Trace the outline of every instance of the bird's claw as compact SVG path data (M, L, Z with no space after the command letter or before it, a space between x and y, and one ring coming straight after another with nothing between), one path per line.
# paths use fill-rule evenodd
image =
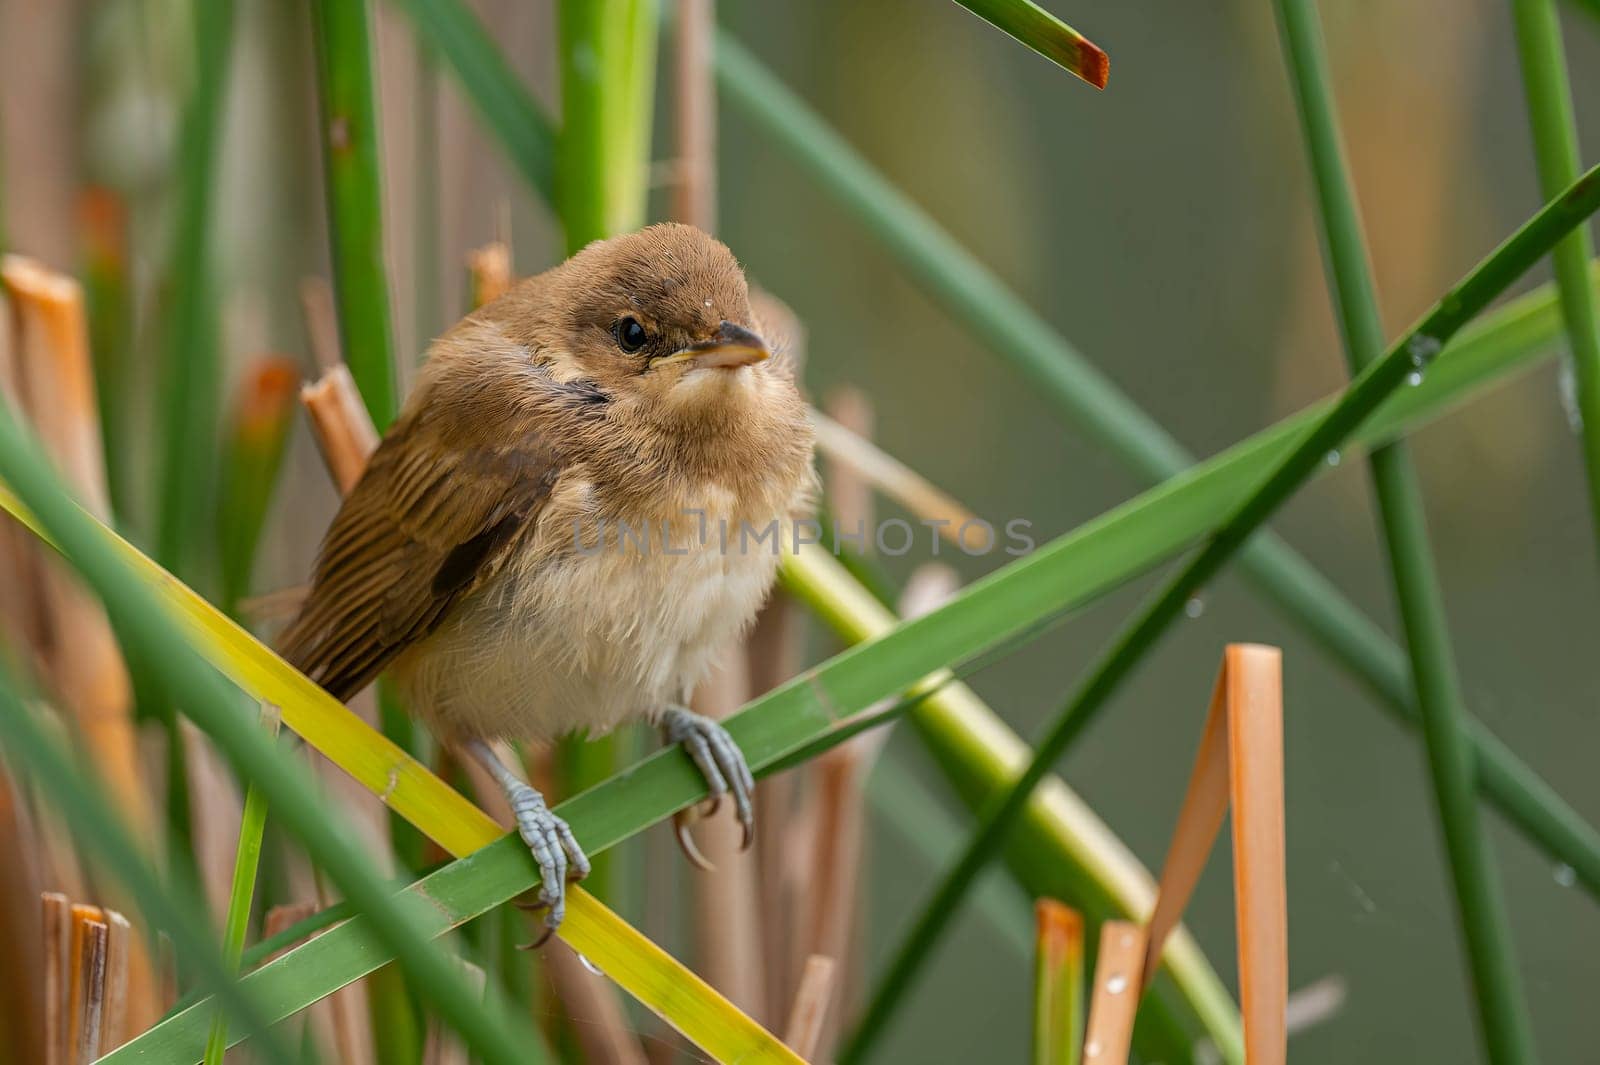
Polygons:
M508 796L520 836L529 847L540 869L541 881L539 892L540 905L548 907L544 920L546 931L529 949L539 946L558 928L565 915L565 887L568 880L581 880L590 873L590 863L566 822L549 810L541 795L529 785L519 783L508 791Z
M674 817L674 829L676 838L681 850L692 865L706 872L714 872L715 866L700 851L689 830L691 824L698 819L691 808L679 811Z
M712 799L711 814L717 810L724 795L731 795L742 831L741 849L748 849L754 840L753 794L754 780L742 752L723 726L716 721L675 705L669 708L662 719L667 742L681 745L705 778ZM677 821L679 842L692 862L706 868L710 866L687 839L687 820Z

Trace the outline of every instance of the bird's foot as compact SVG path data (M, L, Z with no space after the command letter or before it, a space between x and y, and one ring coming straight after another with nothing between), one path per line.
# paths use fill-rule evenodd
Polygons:
M741 849L748 849L754 838L753 795L754 781L744 755L723 726L716 721L680 706L669 706L661 719L666 742L682 746L706 780L715 812L723 796L731 794L743 835ZM692 862L704 868L710 867L687 836L687 821L681 818L677 821L679 842Z
M565 890L568 879L581 880L590 873L590 863L566 822L551 811L538 791L526 783L516 781L505 789L521 837L530 849L540 869L541 881L539 896L541 903L548 908L544 918L546 932L533 946L541 945L559 926L565 915Z

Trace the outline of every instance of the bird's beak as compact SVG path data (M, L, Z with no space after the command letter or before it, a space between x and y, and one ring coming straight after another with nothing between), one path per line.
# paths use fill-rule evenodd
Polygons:
M709 340L694 344L652 362L652 367L672 363L688 362L699 368L735 369L764 361L770 357L770 352L762 338L750 330L731 322L723 321L714 335Z

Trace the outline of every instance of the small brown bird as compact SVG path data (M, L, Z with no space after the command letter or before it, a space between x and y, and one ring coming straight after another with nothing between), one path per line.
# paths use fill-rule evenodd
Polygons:
M721 726L682 705L715 658L748 625L770 589L779 559L813 496L812 432L790 368L758 335L742 270L727 247L693 227L669 224L593 244L470 315L434 343L415 389L334 520L322 546L308 599L283 639L285 657L336 697L347 701L386 668L438 739L480 762L503 788L542 873L547 926L562 921L566 877L586 875L589 864L568 827L533 788L495 758L487 740L543 741L582 729L595 736L640 715L660 725L667 742L682 744L717 798L730 792L749 841L753 781L742 754Z

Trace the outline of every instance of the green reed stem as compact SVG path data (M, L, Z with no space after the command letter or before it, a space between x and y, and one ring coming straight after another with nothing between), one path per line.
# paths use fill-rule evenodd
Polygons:
M342 352L378 431L385 430L397 412L397 391L382 229L380 162L369 15L365 0L314 0L311 6L317 53L322 145L332 257Z
M1575 178L1580 168L1580 150L1559 20L1553 0L1512 0L1517 43L1533 138L1541 194L1548 197ZM1593 292L1586 280L1587 263L1594 250L1587 227L1579 227L1553 251L1552 260L1570 343L1583 452L1587 469L1589 496L1597 541L1600 545L1600 321Z
M1335 405L1308 430L1186 567L1145 606L1118 636L1058 716L1015 786L988 807L961 857L938 887L891 961L851 1039L838 1058L843 1065L863 1061L882 1033L976 877L999 849L1037 785L1175 619L1182 615L1186 603L1243 545L1251 534L1309 477L1410 374L1427 366L1445 342L1552 248L1556 242L1600 206L1600 169L1592 170L1536 215L1478 266L1378 360L1357 376Z
M1478 1006L1478 1017L1491 1062L1532 1063L1536 1057L1496 868L1479 820L1467 717L1416 474L1405 442L1398 442L1372 451L1369 461L1390 564L1392 581L1410 654L1424 742ZM1354 193L1344 157L1323 39L1312 0L1278 0L1279 22L1315 183L1333 296L1351 374L1362 373L1383 352L1383 330ZM1588 300L1587 264L1579 261L1579 285ZM1570 235L1557 244L1557 255L1574 240Z

